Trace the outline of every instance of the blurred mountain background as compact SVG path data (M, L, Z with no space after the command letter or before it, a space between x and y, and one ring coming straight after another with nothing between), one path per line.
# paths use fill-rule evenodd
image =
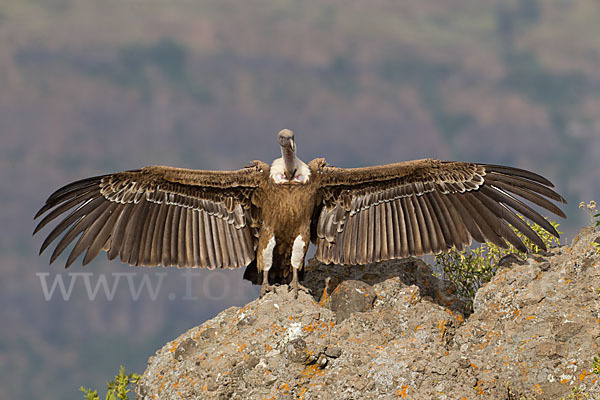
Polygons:
M81 399L80 384L101 389L122 363L130 371L143 372L147 358L170 339L232 305L244 304L258 295L258 289L240 281L242 271L206 271L189 281L176 269L133 269L101 256L85 269L76 264L68 272L78 272L68 301L55 292L47 301L42 283L52 284L60 273L68 290L71 278L59 264L48 267L49 254L37 255L44 233L32 238L33 216L53 189L80 178L155 164L204 169L238 169L254 159L269 161L279 156L275 135L283 127L295 130L299 154L305 161L322 155L333 165L351 167L428 157L505 164L530 169L549 177L568 200L568 221L559 221L568 241L588 219L577 207L579 201L600 200L600 3L593 0L437 0L433 1L351 0L170 0L3 0L0 4L0 222L0 399ZM136 286L145 279L162 285L155 298L144 290L136 299L123 276L112 299L101 291L91 300L82 273L87 273L92 286L104 275L111 286L119 273L133 273Z

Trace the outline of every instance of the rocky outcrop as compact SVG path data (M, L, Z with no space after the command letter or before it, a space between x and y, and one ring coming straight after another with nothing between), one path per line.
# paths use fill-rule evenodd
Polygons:
M241 308L233 307L168 343L151 358L137 389L138 397L144 399L377 399L381 398L432 399L498 399L517 398L556 399L569 394L574 386L588 393L600 393L600 377L592 373L592 359L600 351L600 302L597 289L600 285L600 258L591 243L598 235L587 229L568 247L562 247L540 256L533 256L522 264L506 262L494 278L477 292L472 315L463 317L464 304L454 296L453 286L432 276L430 268L419 260L396 261L356 268L330 267L311 262L308 266L314 297L301 292L295 301L286 286Z

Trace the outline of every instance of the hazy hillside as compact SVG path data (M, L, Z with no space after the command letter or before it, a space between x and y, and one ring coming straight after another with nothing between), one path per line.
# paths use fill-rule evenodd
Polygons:
M550 178L569 201L569 220L561 223L569 239L586 218L576 207L580 200L600 199L600 11L600 4L592 0L516 0L512 1L444 0L421 2L324 0L292 1L176 0L172 1L60 0L9 0L0 2L0 187L1 323L0 398L34 398L43 391L46 399L76 399L79 384L100 386L121 362L135 370L143 368L147 355L171 337L207 319L231 304L243 304L257 294L256 289L240 283L239 272L229 271L225 276L206 274L192 282L199 300L182 300L187 285L179 270L170 270L156 301L144 294L135 302L123 282L113 300L89 300L83 281L77 281L70 302L56 296L46 302L38 272L50 272L50 283L62 266L47 267L48 255L36 256L42 237L31 238L32 217L50 192L72 179L151 164L217 169L238 168L253 159L270 160L277 156L276 132L285 126L296 131L299 154L305 161L320 155L339 166L356 166L427 157L509 164L538 171ZM100 273L133 272L128 268L101 258L88 267L75 266L68 272L94 272L94 283ZM223 286L208 294L203 283L211 279ZM163 270L148 270L148 276L156 281Z

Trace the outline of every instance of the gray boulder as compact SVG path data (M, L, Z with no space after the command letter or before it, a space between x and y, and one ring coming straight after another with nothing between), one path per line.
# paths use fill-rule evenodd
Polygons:
M554 249L543 256L532 257L522 264L508 262L490 282L478 291L474 303L474 312L467 318L463 317L464 303L457 299L452 284L433 277L430 267L417 259L401 260L354 268L324 266L313 261L309 263L308 283L316 297L301 292L295 301L286 286L241 308L233 307L168 343L152 357L136 389L139 399L381 399L477 399L501 399L514 398L557 399L570 393L575 386L590 394L600 394L600 376L592 373L592 359L600 350L600 301L597 290L600 285L600 257L591 243L598 235L589 230L582 232L571 246Z

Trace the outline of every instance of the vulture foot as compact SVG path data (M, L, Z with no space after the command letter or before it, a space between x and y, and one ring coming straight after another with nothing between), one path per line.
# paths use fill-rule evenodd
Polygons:
M291 285L292 289L294 292L294 298L297 299L298 297L298 291L300 290L310 295L311 293L310 289L309 289L302 285L296 280L297 281L292 281Z
M293 278L291 284L291 286L294 292L294 298L297 299L298 297L298 291L301 290L310 295L311 294L310 290L299 283L298 274L298 268L293 267Z
M261 287L260 296L261 299L266 293L273 292L274 292L275 294L277 285L273 285L265 284L263 283Z

